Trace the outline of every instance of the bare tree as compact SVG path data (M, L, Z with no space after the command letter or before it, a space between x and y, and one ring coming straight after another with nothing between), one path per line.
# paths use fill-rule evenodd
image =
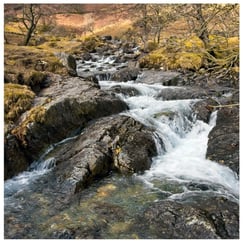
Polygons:
M136 6L136 10L139 15L139 17L135 23L134 21L133 27L136 29L139 36L139 37L143 43L143 47L144 51L146 51L150 33L152 28L151 27L151 19L149 14L148 5L146 4L139 4Z
M239 20L238 22L239 16L238 17L239 9L239 5L235 4L183 4L177 13L185 17L189 26L191 33L195 33L204 43L207 49L209 42L209 35L215 33L219 34L220 28L224 36L229 35L230 37L230 33L234 33L234 36L237 32L237 29L239 29Z
M25 32L25 36L24 45L26 45L26 47L29 43L31 38L36 30L38 23L42 15L42 11L41 10L40 5L34 4L28 4L23 6L22 16L21 21L23 25L23 27L20 27L23 32Z
M168 24L176 20L177 16L175 11L177 6L173 4L150 4L149 7L151 13L152 29L153 34L154 42L160 43L161 34L162 30L168 26Z
M209 40L208 22L204 17L202 8L202 4L194 4L193 7L194 8L196 13L195 18L196 18L198 22L200 27L197 34L198 34L198 36L203 42L206 47L208 46Z

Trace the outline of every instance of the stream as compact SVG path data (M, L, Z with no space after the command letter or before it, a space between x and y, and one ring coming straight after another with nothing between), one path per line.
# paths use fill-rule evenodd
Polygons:
M77 137L71 137L51 146L39 160L34 162L28 170L13 178L4 182L5 238L45 239L50 238L72 238L74 230L76 238L130 239L145 238L154 238L149 229L145 232L138 226L134 228L135 218L143 212L150 203L165 199L178 200L184 200L192 196L205 197L211 197L217 194L237 203L239 199L239 181L237 175L229 168L205 158L209 133L216 123L217 112L212 113L208 124L196 119L192 111L192 106L197 100L176 100L166 101L157 95L165 86L158 84L144 84L137 81L120 82L109 80L110 74L104 75L105 71L114 69L114 59L107 57L95 63L90 61L85 63L84 68L97 65L102 67L103 73L97 75L101 88L108 91L114 87L120 87L120 90L127 89L135 90L134 95L121 93L115 94L127 103L129 110L121 114L132 117L145 125L154 129L154 137L158 155L154 157L151 168L144 173L127 176L112 172L106 177L93 183L86 189L74 197L72 203L65 202L65 196L55 192L55 187L48 183L55 167L55 158L44 159L47 153ZM169 87L174 90L179 87ZM79 74L83 70L78 70Z

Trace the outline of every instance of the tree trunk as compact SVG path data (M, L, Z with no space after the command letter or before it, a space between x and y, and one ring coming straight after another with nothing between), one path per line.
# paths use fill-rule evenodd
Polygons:
M24 43L25 47L26 46L28 45L31 38L32 34L31 30L29 29L27 32Z
M198 32L198 36L204 43L206 48L208 46L209 40L209 34L208 29L207 22L204 17L203 15L202 8L202 4L196 4L195 7L197 12L197 16L196 17L200 25L199 34Z

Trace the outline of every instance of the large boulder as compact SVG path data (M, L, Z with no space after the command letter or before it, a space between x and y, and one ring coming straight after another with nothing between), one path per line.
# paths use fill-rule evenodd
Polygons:
M34 99L35 106L29 111L23 115L18 125L12 130L12 134L16 137L21 147L23 152L28 159L29 163L39 158L39 157L49 145L57 142L76 133L84 128L88 122L101 117L121 112L127 108L126 104L117 98L99 89L99 87L96 83L78 78L63 78L55 76L51 86L41 91L38 98ZM8 154L13 154L14 151L10 152L13 146L7 146L10 144L7 140L5 149L10 151L6 154L5 161L9 160ZM10 176L10 174L5 176L6 178ZM5 171L9 171L7 167ZM11 164L14 163L11 159ZM8 168L8 163L5 164ZM14 173L20 172L19 170Z
M107 175L112 169L117 170L123 173L129 173L142 172L147 169L149 169L152 162L152 157L156 155L156 148L152 131L140 123L129 117L117 115L100 119L86 128L77 138L67 144L63 145L49 155L55 158L57 166L54 171L55 175L55 178L58 178L58 185L61 185L61 191L69 193L74 193L85 187L93 180Z

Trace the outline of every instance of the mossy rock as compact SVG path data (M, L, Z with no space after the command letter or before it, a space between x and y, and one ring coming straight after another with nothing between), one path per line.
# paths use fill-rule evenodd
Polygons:
M11 121L13 122L17 120L23 112L27 111L31 106L35 95L27 86L23 85L9 83L4 85L4 118L5 122L9 122Z
M183 69L196 70L200 69L200 68L202 65L203 59L203 55L199 53L186 52L182 52L177 54L176 63L179 67Z
M159 69L164 62L166 61L167 57L166 57L164 48L161 48L154 51L153 51L146 56L139 60L139 64L141 68L152 68Z
M46 108L43 106L36 106L29 110L29 111L23 122L22 122L20 126L18 126L14 129L13 129L11 133L14 135L21 141L22 145L26 146L27 144L25 138L27 130L28 125L32 123L37 123L41 124L45 121L46 117Z

